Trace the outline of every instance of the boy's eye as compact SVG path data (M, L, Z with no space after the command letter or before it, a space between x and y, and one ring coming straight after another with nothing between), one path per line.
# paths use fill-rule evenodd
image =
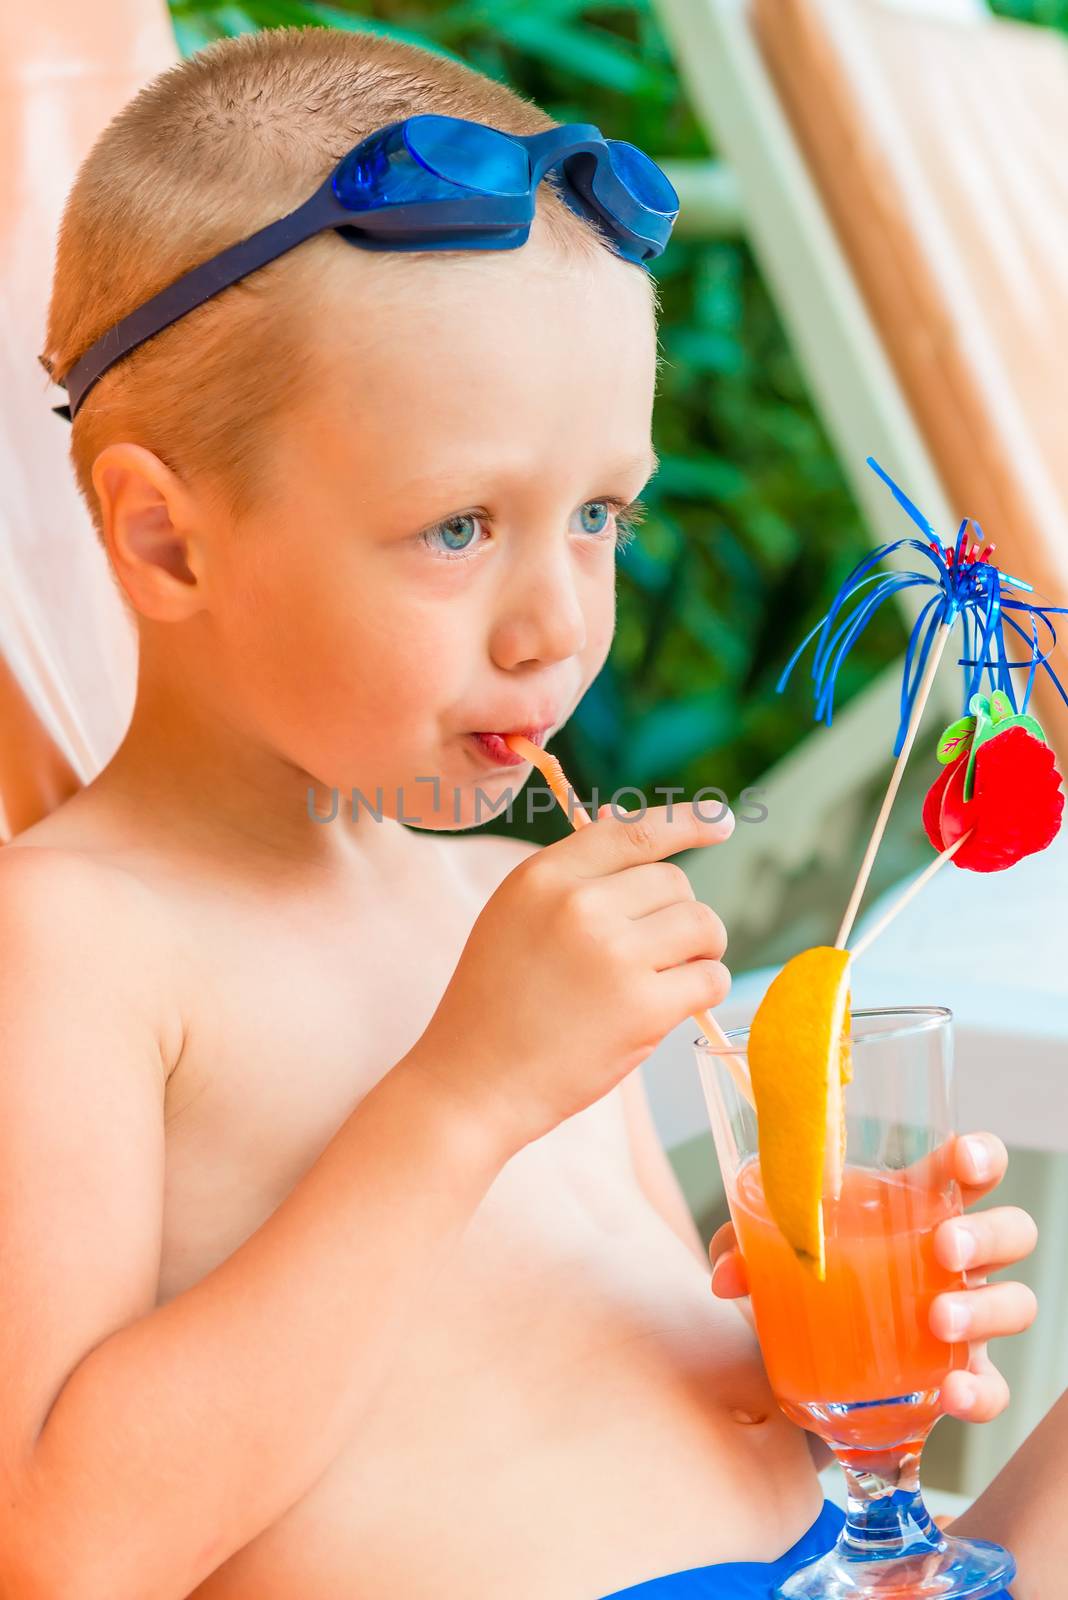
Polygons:
M606 543L603 536L610 531L614 531L616 549L623 549L631 540L644 508L639 500L628 504L620 500L608 498L586 502L576 512L581 532ZM483 513L462 513L445 519L419 535L420 539L434 554L447 559L464 557L479 547L478 528L488 520Z
M482 519L478 514L470 513L451 516L423 533L420 537L434 553L447 557L464 555L473 547L477 529Z
M629 503L613 498L585 502L579 511L580 524L583 532L598 538L598 542L608 543L613 532L615 537L611 541L618 554L635 538L635 531L642 518L645 508L642 502L636 500Z
M595 534L602 532L608 522L610 514L610 507L606 501L592 501L584 504L579 511L583 531L588 533Z

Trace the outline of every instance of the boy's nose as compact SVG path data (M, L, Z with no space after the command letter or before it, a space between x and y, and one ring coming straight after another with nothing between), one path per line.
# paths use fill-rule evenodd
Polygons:
M535 574L518 572L499 611L493 638L493 654L497 665L509 670L532 661L546 662L564 659L582 653L587 639L586 619L574 575L564 560Z

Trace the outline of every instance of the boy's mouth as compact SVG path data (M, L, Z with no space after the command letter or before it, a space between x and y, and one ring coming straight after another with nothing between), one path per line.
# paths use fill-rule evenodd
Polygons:
M511 766L523 764L524 758L511 750L505 742L501 733L484 731L472 733L468 736L482 756L496 765ZM535 728L517 728L506 729L510 733L521 734L535 744L542 746L549 731L549 727Z

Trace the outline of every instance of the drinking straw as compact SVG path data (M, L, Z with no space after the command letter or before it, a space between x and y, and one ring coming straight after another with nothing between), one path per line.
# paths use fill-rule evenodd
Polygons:
M520 734L506 734L503 740L511 749L535 766L545 779L554 797L569 818L575 831L593 821L580 803L557 758ZM740 1093L749 1105L755 1109L753 1093L746 1064L734 1053L722 1057ZM692 1019L708 1040L730 1047L730 1040L709 1010L693 1014Z

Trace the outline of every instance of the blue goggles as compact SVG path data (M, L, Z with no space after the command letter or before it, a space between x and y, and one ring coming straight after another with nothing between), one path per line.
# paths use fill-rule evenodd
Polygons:
M53 409L71 421L94 384L125 355L210 298L320 232L333 229L354 246L375 251L517 248L526 242L534 215L537 184L555 168L562 197L572 210L601 227L624 259L641 265L664 251L680 207L677 192L661 169L635 145L603 137L593 124L567 124L526 136L513 135L473 121L431 114L410 117L374 132L348 153L316 192L298 208L191 270L111 327L76 361L63 381L70 403Z

